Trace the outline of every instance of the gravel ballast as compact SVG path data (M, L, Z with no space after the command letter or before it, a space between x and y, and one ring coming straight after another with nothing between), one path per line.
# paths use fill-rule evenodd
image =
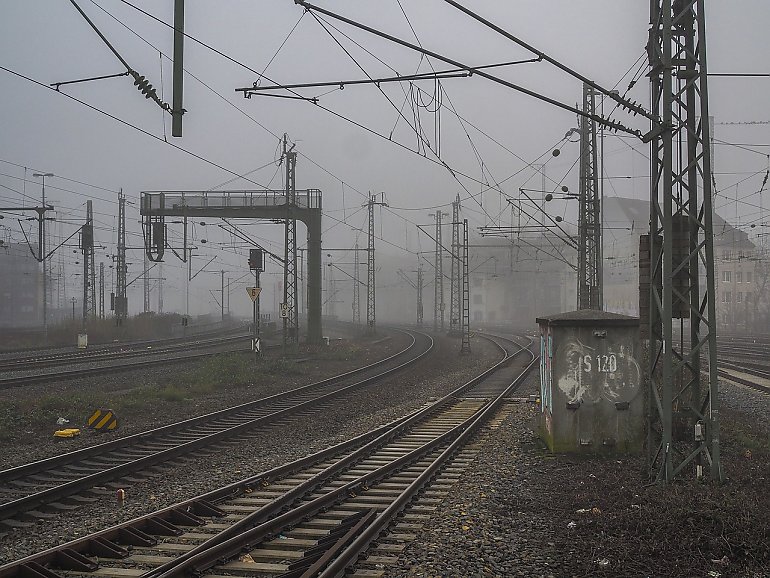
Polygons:
M534 433L540 407L530 404L515 404L507 419L485 439L477 456L416 538L403 552L396 567L386 568L386 577L484 577L488 576L565 577L640 577L767 578L770 574L770 430L767 426L770 412L767 396L723 383L722 460L729 481L723 486L681 480L670 486L646 485L644 456L603 458L585 458L547 453ZM538 376L534 373L521 393L536 392Z
M126 487L127 498L121 507L113 495L101 497L93 504L28 528L13 530L0 539L0 564L5 563L211 490L258 473L342 441L393 420L452 390L500 359L500 352L485 340L473 339L474 353L473 357L458 357L459 342L445 337L438 337L435 349L415 371L402 372L384 382L373 385L352 396L319 419L310 418L305 421L267 429L237 444L228 444L225 449L208 451L206 456L185 458L182 463L169 467L164 473Z

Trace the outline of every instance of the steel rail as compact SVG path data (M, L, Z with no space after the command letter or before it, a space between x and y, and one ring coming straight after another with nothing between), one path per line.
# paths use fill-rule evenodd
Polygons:
M316 463L346 452L396 426L410 416L404 416L380 427L315 453L227 485L223 487L119 524L98 532L23 558L0 567L0 578L20 577L25 575L27 567L38 568L55 561L61 551L68 551L80 554L90 551L93 540L114 540L125 539L133 534L139 539L134 541L134 545L152 546L159 542L146 532L151 527L157 527L167 523L169 532L173 531L173 520L181 512L192 513L195 517L201 510L214 508L213 503L244 492L260 486L267 480L285 476L304 469Z
M520 385L539 361L539 357L533 354L530 362L522 372L498 397L487 405L460 434L450 446L446 448L420 476L408 486L388 508L384 511L341 553L317 576L321 578L331 578L339 576L349 567L356 562L360 555L365 552L371 542L377 538L396 518L431 480L442 466L447 463L496 412L506 396Z
M300 411L313 408L346 392L352 391L389 376L418 361L432 350L433 341L428 335L429 347L414 357L374 375L327 393L300 402L293 405L172 447L47 489L0 505L0 520L9 518L45 504L74 494L99 484L171 459L229 437L233 437L264 424ZM309 392L338 382L384 364L406 354L417 345L413 334L413 341L407 348L382 360L326 379L263 399L180 422L96 446L35 462L0 472L0 481L9 481L91 457L131 446L131 442L144 443L165 434L178 432L184 428L207 423L217 419L286 399L293 395Z
M83 571L93 571L99 566L86 558L85 554L95 555L101 558L121 558L129 555L129 551L116 543L148 547L158 542L157 535L178 535L184 532L173 523L193 526L206 523L198 515L210 516L223 515L213 503L242 495L251 489L261 487L265 481L283 477L302 470L315 463L320 463L336 455L344 454L413 418L416 413L426 413L425 408L367 433L317 453L256 475L224 487L99 532L0 567L0 578L30 576L54 577L62 576L47 568L47 564ZM435 403L445 403L477 383L481 376L478 376ZM506 355L495 367L508 363L513 356ZM337 548L347 547L349 540L338 540ZM525 348L519 344L515 344L521 351ZM483 374L488 374L495 368L491 368Z
M444 443L460 434L468 426L468 420L401 457L328 493L281 514L287 507L321 487L333 476L358 461L363 456L384 445L430 415L439 411L464 393L507 364L519 353L528 349L516 343L519 349L514 355L506 354L501 361L431 405L418 412L397 428L385 433L357 451L325 469L275 500L242 519L233 526L172 561L142 575L142 578L176 578L205 571L223 559L234 557L246 547L251 547L278 532L282 527L290 526L333 505L348 494L379 480L428 454Z

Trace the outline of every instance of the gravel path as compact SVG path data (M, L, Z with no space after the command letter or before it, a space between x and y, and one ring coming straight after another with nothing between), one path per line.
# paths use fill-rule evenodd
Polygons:
M725 486L703 485L684 480L670 487L645 486L643 457L587 458L547 454L533 432L540 408L529 404L516 404L507 420L485 440L476 459L400 558L397 566L386 570L386 577L484 577L488 576L565 577L638 577L769 578L770 572L770 409L767 396L726 385L723 389L723 466L730 480ZM521 392L538 391L536 371Z
M122 508L112 496L105 496L91 506L47 521L30 528L13 531L0 540L0 564L25 556L74 538L233 482L337 443L399 417L452 390L499 359L499 352L484 340L473 340L474 353L473 357L458 357L459 342L441 336L436 342L436 349L416 371L397 375L386 382L368 388L320 419L273 429L220 451L212 451L207 457L189 458L165 474L154 477L126 488L127 498Z

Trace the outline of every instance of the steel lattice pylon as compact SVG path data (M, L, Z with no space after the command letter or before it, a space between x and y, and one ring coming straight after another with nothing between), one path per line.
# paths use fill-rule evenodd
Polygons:
M440 210L435 213L436 222L435 237L435 254L434 271L435 275L434 282L434 332L439 329L444 330L444 312L445 306L444 301L443 278L443 262L442 239L442 214Z
M711 169L705 31L704 0L651 0L651 26L648 46L653 114L662 122L650 132L651 152L650 294L649 327L649 426L650 474L653 479L667 483L681 473L700 474L704 467L714 481L723 479L720 456L713 237ZM673 340L673 318L681 319L682 336L679 342ZM701 368L701 355L707 358L707 367Z
M459 193L452 205L452 230L450 292L450 333L453 333L461 329L461 276L459 229L461 224L459 219L460 205Z
M360 296L360 288L359 259L359 246L357 241L354 248L353 295L352 311L353 323L359 327L361 323Z
M374 206L378 204L385 204L376 202L376 193L370 196L368 203L368 238L367 261L367 333L372 334L376 333L375 286L375 231Z
M577 305L579 310L588 309L602 310L603 304L601 213L598 172L596 122L593 118L585 116L580 119L580 162L578 231L579 235L577 289ZM583 111L591 116L595 116L595 104L594 91L589 85L583 83Z
M296 192L295 173L297 153L293 151L294 145L287 149L287 138L284 134L283 145L283 160L285 164L285 185L288 217L285 221L284 281L284 297L281 314L283 321L283 345L297 345L299 341L298 304L297 296L298 292L297 273L297 252L296 219L293 213L293 209L296 205Z
M417 272L417 288L416 286L417 294L417 325L422 326L423 324L423 316L424 312L423 301L423 283L424 285L423 276L423 264L419 261Z
M96 313L95 292L95 286L93 220L93 214L92 201L88 200L86 204L87 212L86 223L81 229L81 248L83 255L83 292L82 315L82 324L83 330L85 330L88 317L95 317Z
M118 222L117 244L116 267L116 283L114 303L114 313L119 325L127 315L128 306L127 301L127 274L126 251L126 227L125 196L121 190L118 196L119 209Z
M468 220L464 218L463 223L462 267L462 309L460 329L462 334L461 354L467 354L471 352L470 343L470 327L469 323L470 317L470 300L469 277L469 248L468 225Z

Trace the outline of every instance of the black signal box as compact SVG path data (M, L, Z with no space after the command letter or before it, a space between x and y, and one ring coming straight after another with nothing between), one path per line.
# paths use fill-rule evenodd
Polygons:
M251 270L261 271L260 272L264 271L264 254L262 249L258 248L256 249L250 249L249 254L249 258L248 263Z

